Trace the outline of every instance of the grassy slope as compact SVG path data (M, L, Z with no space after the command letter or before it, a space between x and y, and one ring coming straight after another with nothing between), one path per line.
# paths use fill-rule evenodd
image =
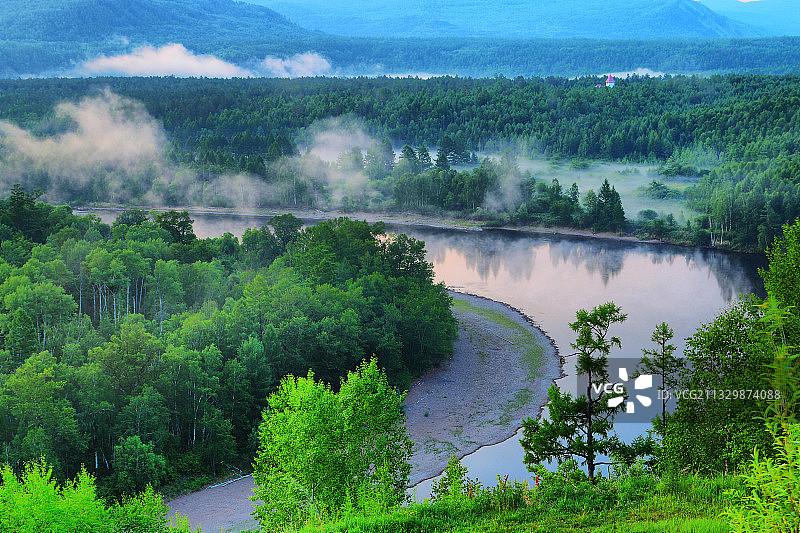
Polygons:
M701 479L689 476L675 479L657 479L647 475L626 477L617 480L601 482L600 488L594 488L582 483L538 488L519 498L497 489L471 499L465 498L459 502L441 502L412 505L387 513L351 518L329 523L308 524L302 531L363 533L420 532L477 532L488 533L534 531L542 533L590 532L595 533L647 533L666 532L721 533L730 531L721 515L727 502L725 492L738 487L736 478Z

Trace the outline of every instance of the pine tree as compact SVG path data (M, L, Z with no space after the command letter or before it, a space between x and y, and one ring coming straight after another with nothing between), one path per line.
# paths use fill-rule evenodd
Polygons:
M607 337L610 325L623 322L627 317L612 301L588 311L581 309L576 314L576 321L569 325L578 335L576 341L570 345L577 350L578 361L575 369L579 375L587 375L586 392L574 398L568 393L562 393L556 384L549 388L548 419L536 419L530 418L523 420L523 434L521 444L525 453L524 461L531 472L538 463L554 460L561 461L575 457L582 459L587 468L589 479L594 482L596 466L609 463L596 461L597 455L608 454L619 446L617 439L609 434L613 428L613 418L619 407L608 407L607 395L602 389L597 393L595 387L608 381L608 356L613 347L622 347L618 337Z

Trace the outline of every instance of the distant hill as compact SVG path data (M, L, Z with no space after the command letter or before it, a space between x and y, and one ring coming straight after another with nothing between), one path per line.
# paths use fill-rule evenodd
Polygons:
M303 27L340 35L379 37L446 37L474 36L504 38L560 38L639 39L743 37L757 36L758 32L744 23L731 20L716 13L694 0L446 0L406 0L402 3L376 0L246 0L272 8Z
M112 40L153 44L200 39L247 39L271 37L292 37L309 33L266 7L230 0L1 0L0 5L0 41L21 41L97 43Z
M691 30L706 35L749 32L747 28L717 16L693 0L630 0L623 11L620 0L548 0L493 0L518 17L500 24L502 10L486 3L480 9L477 0L449 0L462 6L446 14L440 0L410 0L408 4L391 4L376 0L352 0L357 12L369 14L359 20L384 20L386 37L340 36L304 28L268 7L230 0L0 0L0 77L39 76L68 76L128 72L124 70L86 70L87 61L123 56L126 62L153 66L152 54L127 60L145 45L171 49L161 54L158 68L139 70L132 74L213 76L222 75L200 69L184 75L169 69L187 63L222 63L229 76L269 73L295 75L451 75L481 77L499 74L507 76L577 76L644 69L671 74L741 72L777 74L798 71L800 64L800 38L654 39ZM353 6L345 10L343 0L292 0L335 14L342 10L327 29L333 32L340 17L353 16L350 30L358 26ZM601 38L510 38L528 29L568 37L583 24ZM464 23L504 34L507 38L461 35ZM408 27L419 28L414 37L404 37ZM562 15L565 9L576 14L569 20ZM560 27L550 20L561 12ZM621 40L633 34L643 38ZM404 9L402 21L396 10ZM513 1L521 2L512 10Z
M240 44L258 42L268 51L281 51L286 43L310 38L317 34L299 27L274 11L262 6L231 0L0 0L0 77L68 74L84 61L102 55L124 54L144 45L184 44L192 53L214 54L224 59L241 54Z
M703 4L718 13L734 20L747 23L765 35L780 36L784 35L795 36L800 35L800 2L796 0L763 0L744 2L737 0L698 0Z

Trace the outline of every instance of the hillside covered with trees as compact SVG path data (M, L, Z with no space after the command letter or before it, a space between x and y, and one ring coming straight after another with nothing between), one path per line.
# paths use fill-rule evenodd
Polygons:
M557 2L542 0L527 0L520 2L493 0L478 4L470 2L450 2L446 4L434 4L420 0L410 0L401 5L377 1L365 1L358 4L335 0L323 5L311 0L248 0L276 10L303 27L336 35L375 37L455 36L459 37L546 38L638 39L748 37L765 35L741 21L734 21L711 10L703 4L689 0L632 0L623 4L610 0L597 0L588 5L580 0L564 0ZM386 25L387 20L396 20L396 24Z
M404 235L386 236L382 226L338 218L301 231L301 222L289 214L273 218L269 226L248 230L240 241L229 234L213 239L196 239L188 214L171 211L154 216L135 210L122 213L112 227L93 216L72 216L70 209L34 201L35 195L17 187L0 205L3 258L0 264L0 437L2 461L19 472L27 462L44 458L60 480L77 476L83 465L96 479L101 496L133 495L150 485L198 483L233 467L248 468L256 449L255 432L267 398L285 374L305 375L310 369L318 378L334 384L366 358L375 356L392 385L401 386L452 354L456 325L444 287L433 284L431 264L425 262L423 244Z
M329 25L318 31L295 25L298 10L284 5L287 18L266 7L229 0L190 2L183 0L82 0L25 2L8 0L0 8L0 77L9 78L36 76L80 76L97 74L85 65L104 57L134 54L143 47L183 46L188 60L228 62L233 72L198 74L225 77L250 75L266 57L280 62L308 52L325 61L328 68L300 75L319 74L349 76L401 75L516 76L580 76L645 69L673 74L746 72L764 74L785 74L797 71L799 36L775 37L721 17L694 1L638 0L638 6L621 9L616 2L595 3L593 14L559 3L546 2L523 17L518 15L501 23L489 24L486 17L461 17L474 22L470 28L407 13L390 19L404 24L387 24L382 17L365 23L381 30L367 37L331 31L333 20L322 12L325 7L313 3L313 16ZM154 58L141 62L142 75L181 75L179 63L171 63L172 71L160 71ZM556 26L542 23L541 16L557 17L566 10L575 23ZM350 17L346 23L347 30L356 30L361 24ZM591 18L599 14L609 22L601 24ZM506 10L519 10L515 4L503 3ZM279 70L266 75L289 75ZM394 28L388 36L383 27ZM415 8L426 9L424 1ZM493 29L503 27L500 36ZM510 34L512 24L519 30ZM463 5L469 11L475 6Z

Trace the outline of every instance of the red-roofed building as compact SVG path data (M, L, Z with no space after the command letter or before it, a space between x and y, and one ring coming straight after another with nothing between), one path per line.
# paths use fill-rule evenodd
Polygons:
M613 88L615 85L615 80L613 76L609 75L605 83L606 87Z

